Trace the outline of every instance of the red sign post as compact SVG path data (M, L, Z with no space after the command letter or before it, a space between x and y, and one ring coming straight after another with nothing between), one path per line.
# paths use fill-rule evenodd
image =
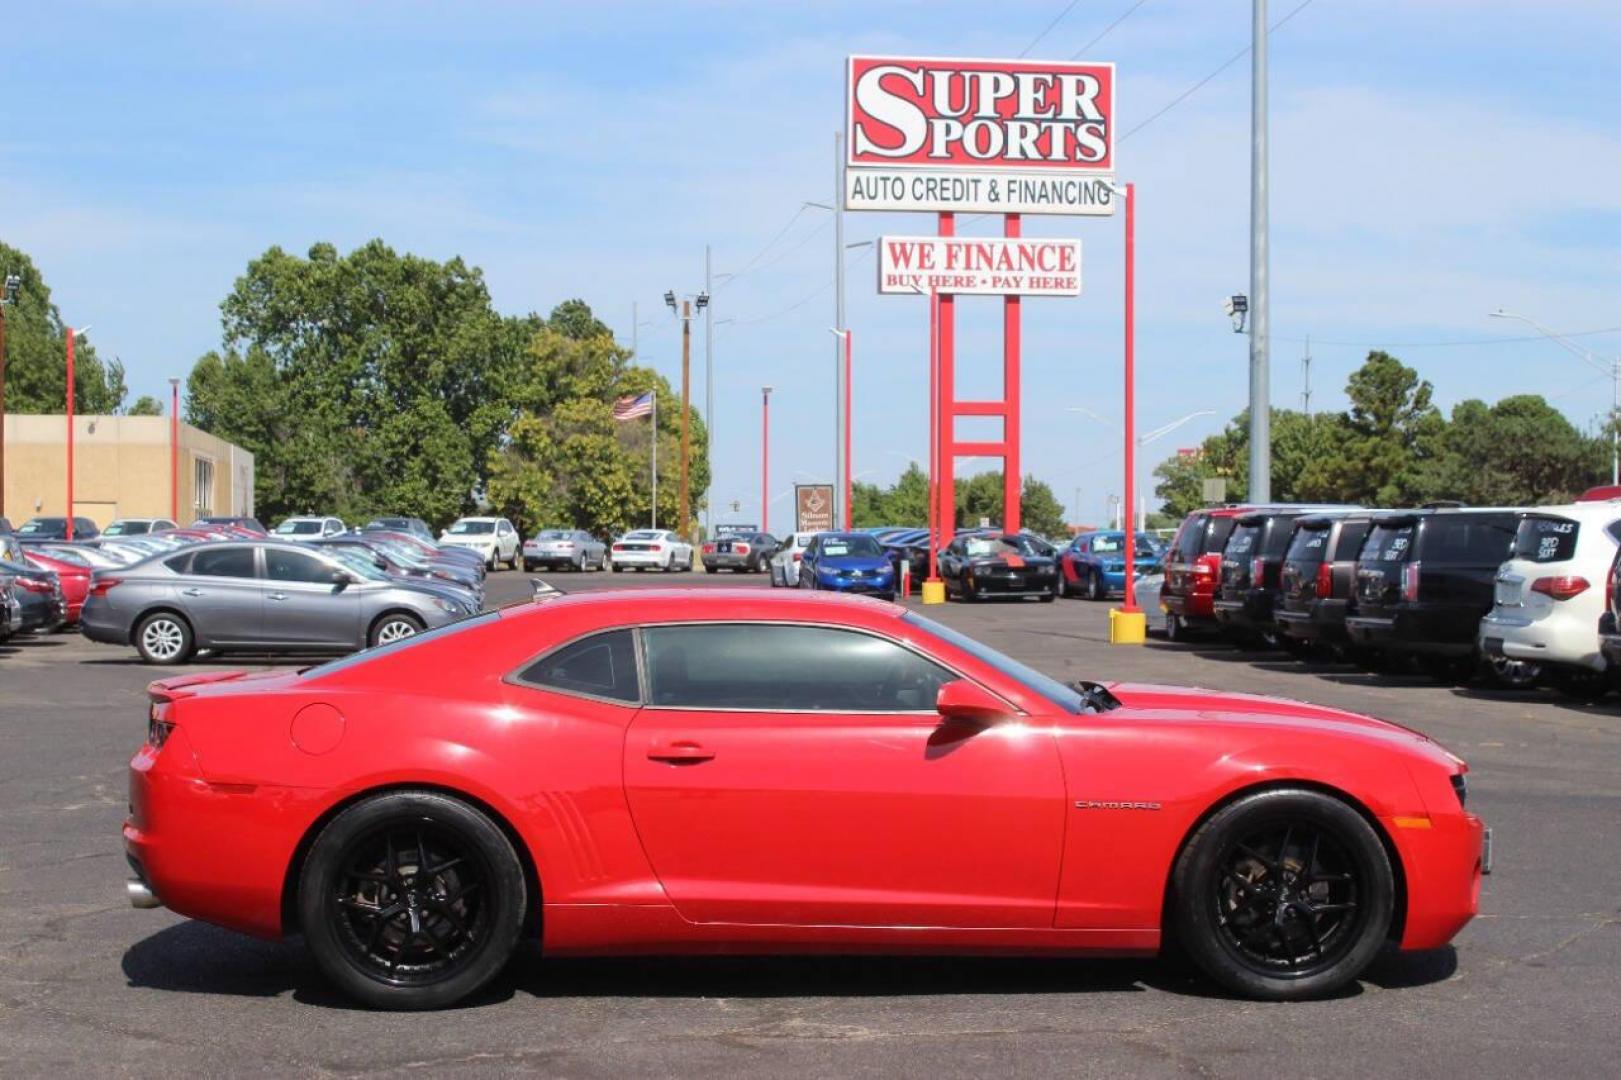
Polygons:
M1023 214L1104 215L1113 213L1115 72L1112 64L1034 61L907 58L855 56L848 62L845 206L850 209L927 211L937 213L937 239L880 239L880 291L924 293L930 300L930 581L934 602L942 598L934 557L955 531L955 464L958 457L1000 457L1004 468L1003 529L1013 533L1021 528L1021 304L1024 295L1078 295L1081 286L1079 242L1023 239ZM955 312L957 293L1002 297L1003 391L1000 400L957 400L955 382ZM1001 240L955 239L958 212L1003 214ZM955 421L965 417L1000 418L1000 440L958 440Z

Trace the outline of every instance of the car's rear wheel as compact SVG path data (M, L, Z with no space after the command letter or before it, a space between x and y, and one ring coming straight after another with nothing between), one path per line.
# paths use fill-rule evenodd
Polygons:
M1165 622L1165 635L1168 642L1181 643L1186 641L1188 636L1186 627L1181 616L1173 613L1168 613Z
M1584 669L1564 668L1546 672L1546 680L1558 693L1575 701L1588 702L1595 701L1607 695L1612 687L1607 673Z
M193 653L195 637L189 624L182 616L169 612L157 612L142 619L133 636L136 649L146 663L160 665L175 665L183 662Z
M1086 591L1087 599L1094 601L1103 601L1107 599L1108 591L1101 574L1095 570L1088 571Z
M423 630L423 623L415 617L404 613L390 613L377 620L372 627L369 636L369 646L374 647L388 644L414 636Z
M1394 875L1384 847L1373 827L1353 808L1328 794L1300 789L1276 789L1245 796L1219 810L1193 834L1179 858L1173 876L1177 939L1202 970L1229 990L1264 1000L1294 1000L1331 994L1354 980L1378 954L1386 939L1394 912Z
M373 1007L407 1010L439 1008L458 1002L484 985L507 963L520 933L526 904L525 874L510 841L488 817L460 800L432 792L401 791L370 797L341 812L317 837L301 873L297 901L304 937L320 969L347 994Z

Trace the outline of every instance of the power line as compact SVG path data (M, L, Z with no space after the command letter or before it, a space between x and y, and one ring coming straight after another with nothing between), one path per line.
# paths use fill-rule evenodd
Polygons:
M1374 349L1485 346L1512 343L1534 342L1545 340L1541 335L1464 339L1445 341L1417 341L1401 342L1379 341L1342 341L1328 340L1314 337L1309 339L1274 336L1274 340L1295 343L1303 343L1309 340L1311 344ZM1566 337L1582 337L1621 333L1621 327L1611 327L1576 332L1562 335Z
M788 232L804 213L807 208L803 203L790 218L767 243L739 270L733 273L714 290L717 293L733 282L744 275Z
M1058 15L1054 17L1042 32L1034 39L1018 54L1018 58L1024 58L1061 22L1068 16L1081 0L1072 0Z
M751 319L739 319L734 323L739 326L746 325L756 325L774 320L795 311L824 294L833 287L834 282L829 280L811 292L802 297L789 306L767 315ZM863 249L851 262L857 262L871 254L876 247L876 242Z
M1173 109L1217 77L1238 61L1250 53L1251 47L1246 45L1214 70L1178 95L1160 109L1121 135L1118 141L1122 142ZM1272 25L1268 31L1268 36L1275 32L1311 4L1314 0L1303 0L1299 5Z
M1102 31L1089 41L1071 57L1071 60L1077 60L1128 18L1148 0L1137 0L1126 11L1105 27Z

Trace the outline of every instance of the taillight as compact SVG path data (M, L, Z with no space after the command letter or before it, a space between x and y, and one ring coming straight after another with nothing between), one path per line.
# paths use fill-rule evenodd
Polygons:
M1556 601L1569 600L1590 588L1590 583L1583 577L1574 575L1539 577L1531 584L1531 591L1549 596Z
M798 551L794 551L792 555L793 562L800 562L802 559L802 552Z
M1258 587L1264 585L1264 578L1266 562L1263 558L1255 558L1251 560L1249 571L1251 584Z
M744 543L734 543L731 551L735 554L748 554L751 550L748 544Z
M17 585L26 591L37 593L47 594L53 591L52 586L49 581L18 576L15 580Z
M1316 584L1316 595L1320 598L1331 597L1333 592L1333 568L1331 562L1318 563L1315 580Z
M1201 561L1192 565L1192 572L1195 576L1204 577L1210 577L1214 572L1214 568L1210 565Z
M93 577L89 590L89 595L95 597L103 597L113 588L121 584L122 580L115 577L98 577Z
M715 545L712 543L705 542L702 547L702 552L706 554L714 553L715 549Z
M147 744L156 749L161 749L176 725L163 719L167 712L167 704L150 703L148 723Z
M1417 602L1419 594L1420 572L1421 564L1417 560L1403 565L1401 598L1408 602Z
M612 551L621 551L625 550L625 545L617 543L612 545Z

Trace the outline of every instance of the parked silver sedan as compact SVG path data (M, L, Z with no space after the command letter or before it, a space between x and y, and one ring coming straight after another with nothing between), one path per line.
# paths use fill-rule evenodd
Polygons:
M149 664L178 664L198 650L292 653L343 653L401 639L474 613L462 590L400 581L363 563L345 564L329 553L292 542L209 542L152 557L131 566L95 572L81 618L84 635L97 642L132 645Z
M578 572L603 569L607 563L607 546L584 530L572 529L550 529L542 530L522 543L522 559L525 572L540 569L569 567Z

